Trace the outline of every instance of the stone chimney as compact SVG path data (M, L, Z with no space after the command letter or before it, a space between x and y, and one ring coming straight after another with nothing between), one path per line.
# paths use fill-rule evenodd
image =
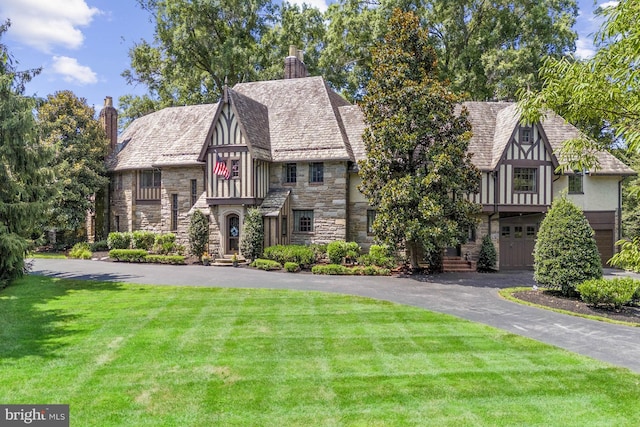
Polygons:
M110 147L109 154L115 151L117 143L117 127L118 115L117 111L113 106L113 102L112 97L108 96L105 99L103 108L99 114L99 119L101 124L105 130Z
M285 59L285 69L284 78L286 79L303 78L308 76L306 67L304 63L303 55L303 51L298 49L292 44L289 48L289 55Z

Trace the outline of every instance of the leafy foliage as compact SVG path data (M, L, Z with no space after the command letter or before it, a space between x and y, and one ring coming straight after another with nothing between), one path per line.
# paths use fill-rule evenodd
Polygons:
M292 262L287 262L284 264L284 268L287 272L291 272L292 273L300 271L300 267L299 264Z
M630 303L634 295L640 287L640 281L627 277L622 278L606 279L603 278L588 280L576 286L577 291L579 292L582 300L589 304L594 306L605 305L610 305L617 309L626 304Z
M573 293L576 285L586 280L595 279L602 277L602 268L601 261L594 237L594 233L583 213L564 196L555 200L541 224L534 250L534 280L542 286L560 289L565 296Z
M25 270L24 258L29 247L31 238L40 233L46 209L46 200L51 196L49 183L53 180L47 167L50 159L50 152L38 142L37 129L33 113L36 106L35 98L23 96L24 86L40 70L24 71L17 71L13 65L13 59L4 44L0 43L0 288L4 287L16 278L22 276ZM7 30L9 25L8 21L0 25L0 38Z
M609 264L614 267L636 272L640 272L640 235L631 240L625 240L623 239L616 242L616 244L619 248L618 252L614 254L612 258L609 260Z
M384 267L389 269L393 268L397 266L397 262L395 258L387 246L381 245L372 245L369 250L369 253L362 256L358 258L358 263L365 266L373 266Z
M347 267L340 264L328 264L326 265L317 265L313 266L312 271L313 274L326 275L346 275L350 274L351 270Z
M155 242L156 237L155 233L148 231L141 230L137 230L132 232L132 236L133 248L147 250L147 251L151 250Z
M393 248L404 247L409 251L412 266L417 267L421 253L439 255L442 249L456 244L464 239L466 229L474 223L473 217L479 208L465 198L465 194L475 192L480 178L479 171L471 164L471 156L467 151L472 129L465 111L456 115L455 110L458 99L437 79L435 51L430 47L427 32L420 27L416 15L395 10L384 43L378 45L373 54L375 66L363 107L367 127L363 136L368 158L359 164L363 182L359 188L377 210L373 228L377 241Z
M118 261L131 262L144 262L146 257L149 253L145 250L139 249L113 249L109 251L109 257Z
M497 253L494 245L489 235L485 235L482 240L477 267L478 271L493 271L496 269L497 259Z
M264 257L268 259L277 261L281 264L288 262L294 262L304 267L307 267L313 264L315 260L315 255L312 249L306 246L300 245L276 245L265 248L264 253Z
M252 267L260 269L267 271L278 270L282 269L282 265L279 262L267 259L260 259L258 258L253 261L250 265Z
M248 210L244 218L244 221L240 238L240 250L243 256L251 260L256 259L262 256L264 241L263 219L262 214L259 209L253 208Z
M107 239L108 249L129 249L131 246L133 236L131 232L110 232Z
M186 264L184 255L168 255L148 254L144 259L145 262L150 263L163 264L182 265Z
M89 244L86 242L81 242L76 244L75 244L69 253L69 258L86 259L91 259L92 255Z
M547 58L539 72L543 83L541 91L523 90L520 94L525 120L537 123L549 108L559 114L569 122L576 124L592 136L597 137L602 134L610 134L617 142L624 142L631 150L640 151L640 130L637 125L640 118L640 83L637 64L640 60L640 28L637 24L640 17L640 2L626 0L599 10L605 21L595 40L598 50L592 58L585 60L574 60L566 58ZM594 152L607 146L592 139L581 138L569 141L560 154L561 163L571 170L593 169L599 167ZM607 138L607 144L611 144L611 138Z
M347 242L339 240L331 242L327 245L327 254L329 261L333 264L341 264L345 259L354 260L360 255L361 249L356 242Z
M54 152L53 169L56 178L54 182L55 194L51 201L51 216L47 224L59 230L76 231L85 227L87 211L95 211L95 195L107 186L108 182L104 160L108 147L105 131L96 119L94 109L88 106L85 99L76 97L72 92L67 90L50 95L38 108L38 121L42 142Z
M191 254L199 258L207 251L209 239L209 221L202 211L196 209L192 214L188 230L188 235Z

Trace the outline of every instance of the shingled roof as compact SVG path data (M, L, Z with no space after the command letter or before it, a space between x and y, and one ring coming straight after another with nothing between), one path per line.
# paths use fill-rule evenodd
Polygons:
M217 104L200 105L166 108L134 120L118 139L121 148L117 154L108 160L107 165L109 170L116 171L199 164L198 155L212 125L214 115L217 109Z
M233 90L265 106L268 112L270 141L272 158L275 162L298 161L354 160L346 137L346 132L337 113L339 107L350 104L330 90L322 77L303 78L236 84Z
M473 154L472 161L480 170L493 170L497 168L502 155L518 125L520 118L516 102L467 102L463 104L469 113L469 119L472 125L473 136L470 141L469 150ZM553 112L548 112L541 125L551 147L554 152L560 149L566 140L577 138L582 135L578 129ZM603 151L598 153L599 166L597 170L589 172L592 174L605 175L635 175L634 171L608 152Z

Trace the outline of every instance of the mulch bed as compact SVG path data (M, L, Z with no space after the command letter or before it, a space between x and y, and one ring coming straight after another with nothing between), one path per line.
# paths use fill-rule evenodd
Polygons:
M572 297L565 297L559 291L547 290L530 290L528 291L520 291L513 293L513 296L518 299L550 308L559 309L580 314L598 316L614 320L627 322L636 324L640 326L640 307L634 306L624 306L618 311L612 308L596 308L588 305L578 298Z

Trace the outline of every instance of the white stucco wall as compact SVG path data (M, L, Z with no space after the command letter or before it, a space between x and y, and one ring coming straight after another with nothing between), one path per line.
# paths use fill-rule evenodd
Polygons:
M585 175L583 179L583 194L567 194L568 199L584 211L612 211L618 209L618 183L621 177L609 176ZM568 190L568 176L561 176L554 184L554 199L558 198Z
M362 180L360 176L356 173L350 173L349 180L349 201L352 203L367 203L368 201L364 195L358 190L358 186L361 184Z

